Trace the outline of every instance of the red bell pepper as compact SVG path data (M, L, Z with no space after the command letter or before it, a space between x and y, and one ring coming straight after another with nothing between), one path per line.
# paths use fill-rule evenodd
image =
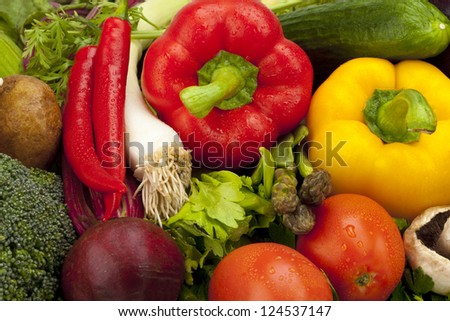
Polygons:
M178 132L185 146L192 151L193 162L211 168L227 168L234 169L253 164L259 157L260 146L268 148L281 136L295 129L307 113L312 93L313 71L309 58L299 46L284 38L280 24L273 12L257 0L194 0L179 11L163 35L154 41L146 53L143 64L142 83L145 98L158 113L159 117Z

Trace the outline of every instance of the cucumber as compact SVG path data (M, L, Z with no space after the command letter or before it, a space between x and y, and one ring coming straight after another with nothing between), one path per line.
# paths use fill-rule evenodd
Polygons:
M423 59L436 56L447 48L450 42L450 21L439 9L427 1L421 0L338 0L309 6L278 15L285 37L293 41L303 48L310 58L317 72L329 72L339 65L347 60L358 57L377 57L397 61L405 59Z
M427 61L433 64L441 70L445 74L450 78L450 46L437 56L427 59ZM450 19L450 0L430 0L430 3L434 4L434 5Z

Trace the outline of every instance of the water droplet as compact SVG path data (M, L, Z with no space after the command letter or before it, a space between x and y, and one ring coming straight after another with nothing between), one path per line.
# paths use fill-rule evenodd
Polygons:
M341 246L342 251L345 251L347 248L347 246L344 242Z
M272 267L271 267L268 272L271 274L274 274L275 273L275 269Z
M288 271L292 273L295 273L296 271L296 269L294 268L289 268Z
M281 260L283 258L280 256L278 256L274 259L277 260Z
M363 243L360 241L358 241L357 244L358 247L361 248L363 247Z
M284 276L280 275L282 276L279 276L278 280L279 278L279 281L283 281L284 280Z
M261 280L263 280L265 278L264 275L262 275L258 278Z
M258 269L254 268L250 268L249 271L250 273L255 275L259 273Z
M344 228L348 236L352 238L356 237L355 227L352 225L348 225Z

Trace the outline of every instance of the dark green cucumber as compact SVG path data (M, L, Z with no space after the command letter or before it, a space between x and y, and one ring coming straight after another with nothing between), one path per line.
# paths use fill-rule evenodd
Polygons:
M298 44L306 51L317 70L324 70L332 68L345 61L357 57L378 57L396 61L406 59L423 59L435 56L445 50L450 42L450 21L440 10L426 0L337 0L330 2L304 7L278 16L282 26L285 36Z
M437 56L436 56L426 60L433 64L437 67L449 77L450 77L450 46ZM431 0L429 1L433 4L441 11L450 19L450 1L448 0Z

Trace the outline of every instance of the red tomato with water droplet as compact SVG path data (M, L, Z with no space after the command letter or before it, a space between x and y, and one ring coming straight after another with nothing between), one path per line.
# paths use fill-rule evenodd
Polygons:
M209 285L208 300L230 300L243 301L256 300L260 301L265 300L301 300L305 301L312 300L333 300L331 288L324 274L309 260L294 249L277 243L264 242L246 245L236 249L223 258L214 271Z
M311 232L297 238L297 250L304 255L325 272L335 289L340 300L384 300L388 298L399 282L403 274L405 263L405 254L401 235L393 219L383 207L371 199L361 195L353 194L337 194L326 199L321 205L314 209L316 217L316 224Z

